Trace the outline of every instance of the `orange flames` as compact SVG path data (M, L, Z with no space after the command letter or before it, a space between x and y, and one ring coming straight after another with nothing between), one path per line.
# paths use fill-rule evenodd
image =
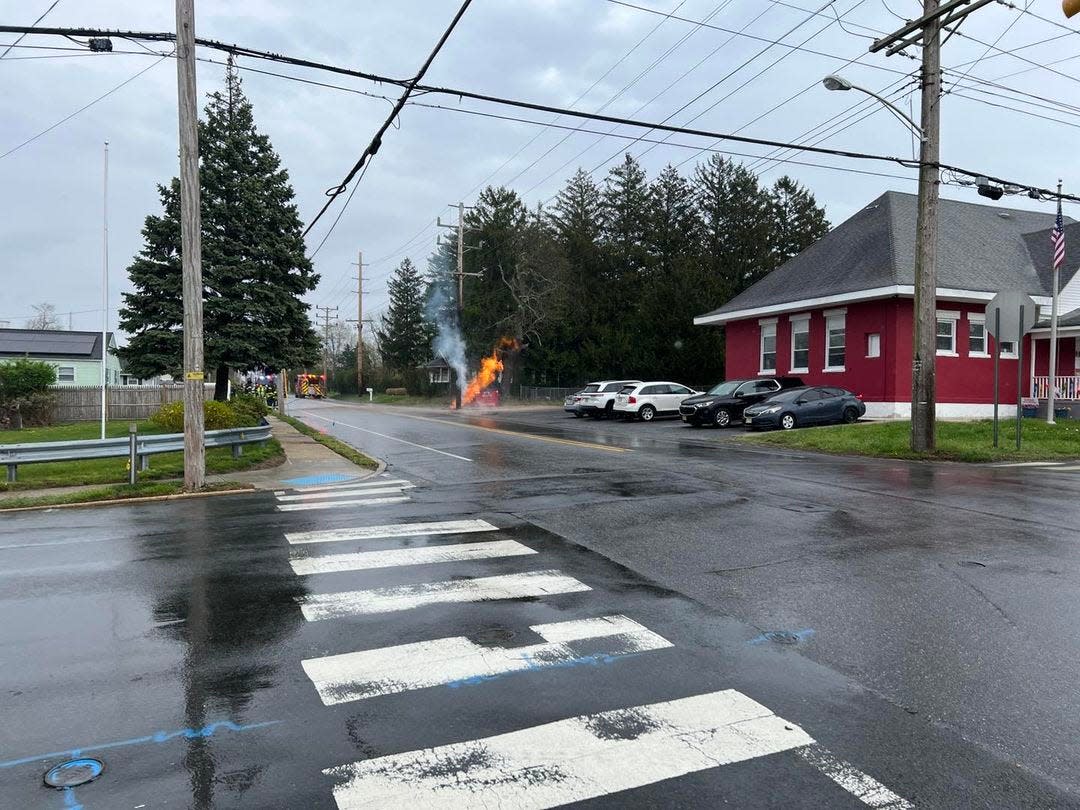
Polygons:
M494 347L491 355L482 358L480 368L475 377L471 380L463 394L462 399L463 406L471 403L489 386L496 380L499 373L503 371L504 365L499 353L516 349L519 345L515 339L502 337Z

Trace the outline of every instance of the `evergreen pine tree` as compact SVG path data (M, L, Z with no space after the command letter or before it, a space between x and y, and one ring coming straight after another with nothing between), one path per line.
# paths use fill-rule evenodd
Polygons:
M235 69L228 69L225 91L212 93L199 128L204 300L205 366L216 369L216 397L224 398L228 369L283 368L309 363L317 354L318 342L307 315L308 306L300 297L315 288L318 278L305 254L301 225L289 179L267 136L256 130L251 102L244 96ZM128 271L135 290L125 294L119 326L133 336L121 352L126 368L141 376L178 371L182 362L182 321L179 212L179 182L174 178L169 187L159 186L164 214L148 216L143 230L144 246Z
M824 209L817 205L814 195L788 175L777 180L770 192L769 208L770 212L770 239L772 250L771 270L804 250L826 234L829 228Z
M425 298L426 286L423 278L410 259L405 258L387 283L389 304L378 331L379 346L385 365L392 370L404 374L409 380L417 368L430 359L432 332L425 318Z

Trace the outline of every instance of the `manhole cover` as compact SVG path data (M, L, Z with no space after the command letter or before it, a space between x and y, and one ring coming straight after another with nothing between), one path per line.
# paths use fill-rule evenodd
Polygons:
M100 760L89 758L80 758L67 761L51 768L44 776L45 785L59 789L76 787L92 781L101 775L104 769L104 764Z
M473 637L476 642L483 645L494 645L509 641L515 637L514 631L504 627L490 627L478 631Z
M779 644L790 645L796 645L800 640L797 634L787 631L769 631L764 634L768 640Z

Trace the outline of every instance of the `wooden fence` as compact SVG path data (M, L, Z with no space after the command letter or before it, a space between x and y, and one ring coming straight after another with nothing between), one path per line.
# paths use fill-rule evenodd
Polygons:
M183 384L153 386L107 386L107 419L140 420L148 418L165 403L183 400ZM101 388L96 386L53 386L51 392L55 398L54 421L60 423L100 420L101 406ZM205 389L207 399L212 398L215 386L208 384Z

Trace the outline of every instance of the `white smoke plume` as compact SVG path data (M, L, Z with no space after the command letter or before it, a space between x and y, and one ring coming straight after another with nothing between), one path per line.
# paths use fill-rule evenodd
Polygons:
M443 358L456 373L456 384L459 391L464 392L467 383L464 340L457 319L454 302L449 295L449 284L444 281L438 281L430 286L425 309L426 319L435 326L435 335L432 342L433 355Z

